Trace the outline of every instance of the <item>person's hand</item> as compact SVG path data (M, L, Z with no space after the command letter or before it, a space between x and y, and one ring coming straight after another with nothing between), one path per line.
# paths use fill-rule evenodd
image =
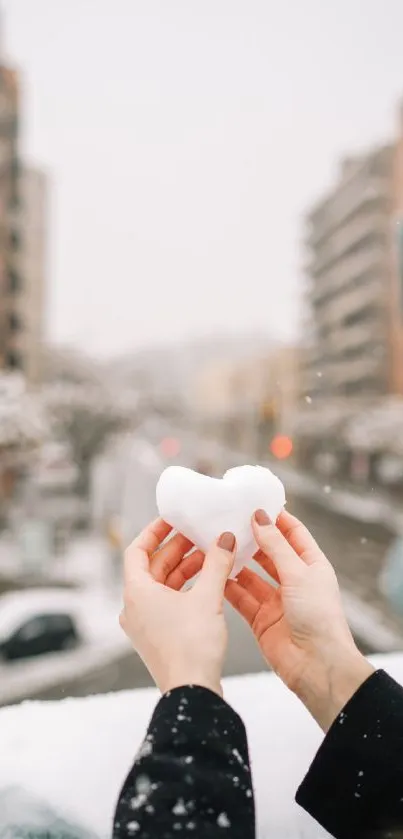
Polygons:
M255 538L260 549L254 558L273 580L272 584L248 568L244 568L235 580L229 580L226 586L226 598L246 620L254 632L264 657L289 688L299 696L324 730L328 729L335 718L358 688L374 670L359 652L355 645L344 614L339 588L334 570L305 526L286 511L281 514L275 527L264 511L256 511L252 524Z
M194 683L221 694L221 675L227 643L227 630L223 612L224 589L234 561L235 537L225 532L205 556L199 551L188 554L194 545L179 533L164 543L171 530L170 526L160 519L147 527L125 552L124 565L124 608L120 617L120 624L144 662L159 688L164 693L172 688ZM187 580L192 578L200 569L200 574L192 589L184 592L179 590Z

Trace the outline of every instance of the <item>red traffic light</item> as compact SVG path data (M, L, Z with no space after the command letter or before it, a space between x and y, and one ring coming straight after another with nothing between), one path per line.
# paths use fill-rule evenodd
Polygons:
M293 450L293 443L291 438L287 436L283 435L276 435L272 440L270 444L270 450L274 457L278 459L284 459L288 458L291 454Z

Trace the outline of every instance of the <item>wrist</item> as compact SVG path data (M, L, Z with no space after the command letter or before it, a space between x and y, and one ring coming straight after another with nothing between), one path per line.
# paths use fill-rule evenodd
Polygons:
M163 694L176 688L188 686L196 686L205 688L215 693L222 698L223 692L220 680L209 674L196 670L185 668L187 669L169 673L159 685L160 689Z
M324 653L314 657L309 663L299 681L295 692L322 729L326 733L336 718L359 688L369 677L376 670L365 658L354 645L333 650L327 649Z

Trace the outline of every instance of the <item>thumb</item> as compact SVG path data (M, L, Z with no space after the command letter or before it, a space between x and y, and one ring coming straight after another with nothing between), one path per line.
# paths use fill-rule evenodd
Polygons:
M236 543L235 536L229 532L225 532L219 538L216 544L211 547L207 553L198 579L194 587L194 591L200 595L208 597L209 600L213 600L217 603L221 603L224 597L225 586L232 569L234 561L236 549Z

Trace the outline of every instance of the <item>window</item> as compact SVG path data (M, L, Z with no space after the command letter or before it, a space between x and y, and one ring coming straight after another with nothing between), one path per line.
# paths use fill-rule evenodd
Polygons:
M398 219L396 226L396 237L397 255L398 277L400 293L400 299L401 309L403 313L403 219Z
M21 354L17 350L12 350L7 353L6 358L6 368L13 370L23 370L23 363Z
M22 322L20 317L18 313L12 311L12 312L9 313L8 319L8 323L10 332L15 332L19 331L22 327Z
M23 641L25 642L30 641L45 634L47 630L47 616L38 616L28 621L20 628L16 634L18 641Z
M17 229L13 229L10 233L10 240L12 248L16 251L20 250L21 246L22 239L21 238L21 233Z
M75 634L75 626L73 621L69 614L51 614L47 616L48 629L53 632L60 633L70 633Z
M9 267L8 274L8 285L10 293L16 293L22 290L22 286L21 277L15 269Z

